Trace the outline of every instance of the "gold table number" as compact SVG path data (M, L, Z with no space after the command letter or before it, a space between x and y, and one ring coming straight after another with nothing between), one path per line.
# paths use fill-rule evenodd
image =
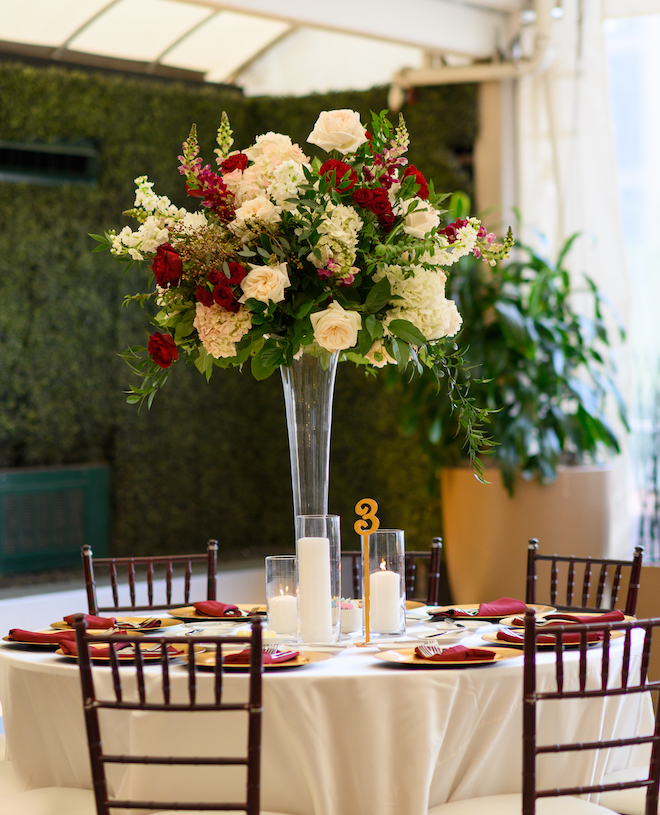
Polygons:
M380 528L380 522L376 514L378 510L378 505L376 501L370 498L364 498L356 503L355 512L361 518L354 523L355 532L361 537L362 545L362 556L364 603L365 645L370 643L370 617L369 594L369 536Z

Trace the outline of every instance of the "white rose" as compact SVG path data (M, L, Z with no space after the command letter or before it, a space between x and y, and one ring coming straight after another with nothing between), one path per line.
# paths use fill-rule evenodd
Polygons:
M412 200L418 202L415 210L409 212L404 218L403 231L415 238L424 238L426 234L434 228L439 226L440 222L439 216L436 210L426 202L418 198Z
M245 202L236 210L235 219L230 225L233 231L240 231L248 220L256 220L267 225L273 225L277 223L281 220L280 216L281 208L276 206L266 196L258 196Z
M309 161L297 144L293 144L289 136L272 132L258 136L254 146L243 151L252 162L265 158L267 163L276 166L284 161L291 160L301 164Z
M239 298L239 302L244 303L251 298L264 302L281 302L285 297L284 291L290 284L286 263L282 263L274 266L257 266L250 264L252 270L245 277L240 284L244 294Z
M330 111L322 111L319 116L313 130L308 137L308 142L317 145L328 152L336 150L344 155L357 149L367 141L365 130L360 121L359 113L346 109Z
M330 351L336 351L348 349L356 345L358 332L361 327L361 316L355 311L346 311L338 302L334 302L326 309L311 315L314 337L318 345Z

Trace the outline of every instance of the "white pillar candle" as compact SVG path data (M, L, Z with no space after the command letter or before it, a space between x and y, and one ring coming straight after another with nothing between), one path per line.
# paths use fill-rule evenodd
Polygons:
M330 642L332 637L332 605L329 538L320 537L302 537L297 542L298 594L300 629L300 641L305 642Z
M394 571L380 569L370 573L369 580L370 606L370 629L377 633L398 633L400 629L400 607L401 603L400 590L400 575Z
M267 602L268 626L269 629L279 634L297 634L297 601L295 596L291 595L282 594L269 598Z

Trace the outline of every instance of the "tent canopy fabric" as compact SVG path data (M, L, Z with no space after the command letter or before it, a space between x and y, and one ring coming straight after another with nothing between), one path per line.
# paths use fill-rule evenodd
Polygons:
M388 83L395 71L405 67L416 68L442 61L467 61L489 59L507 51L519 23L521 0L408 0L404 6L397 0L335 0L331 3L305 0L0 0L0 51L68 63L78 63L241 86L247 95L296 95L345 89L361 89Z

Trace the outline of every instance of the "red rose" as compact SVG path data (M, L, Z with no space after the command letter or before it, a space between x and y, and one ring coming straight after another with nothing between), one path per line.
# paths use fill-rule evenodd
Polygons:
M214 286L222 282L226 282L227 279L223 272L221 272L217 269L212 269L209 273L208 277L208 281Z
M379 189L373 190L373 196L371 204L369 205L369 209L380 218L381 215L392 214L392 207L387 192L381 188Z
M222 173L230 173L237 169L244 171L248 165L248 156L242 153L238 153L231 156L221 162L220 166Z
M335 159L331 159L322 164L319 170L320 175L326 176L331 183L333 189L337 190L341 187L342 192L351 190L357 182L357 175L348 165L341 161ZM349 173L349 182L344 186L342 181L345 175ZM332 184L333 173L335 178L335 183Z
M213 298L216 304L227 310L235 313L239 310L240 305L236 300L233 293L229 287L221 283L216 285L213 291Z
M239 262L232 261L228 263L230 274L229 278L224 277L228 283L235 285L241 282L245 277L247 273L245 267Z
M393 226L395 219L394 213L390 212L380 216L378 218L379 223L382 229L386 232L390 232Z
M164 243L158 247L157 252L152 264L152 270L159 286L163 288L178 283L182 275L182 260L180 256L169 243Z
M358 206L365 208L370 208L373 199L374 191L366 188L361 188L354 191L352 195L354 203Z
M406 169L402 177L413 176L417 185L419 185L419 189L416 196L425 200L429 198L429 189L425 178L421 172L413 165L409 165Z
M213 304L214 300L213 294L207 289L202 285L197 286L195 294L198 301L204 305L204 306L209 307Z
M171 366L172 362L178 360L178 350L174 339L168 334L155 333L150 336L148 344L148 351L153 361L162 368L167 368Z

